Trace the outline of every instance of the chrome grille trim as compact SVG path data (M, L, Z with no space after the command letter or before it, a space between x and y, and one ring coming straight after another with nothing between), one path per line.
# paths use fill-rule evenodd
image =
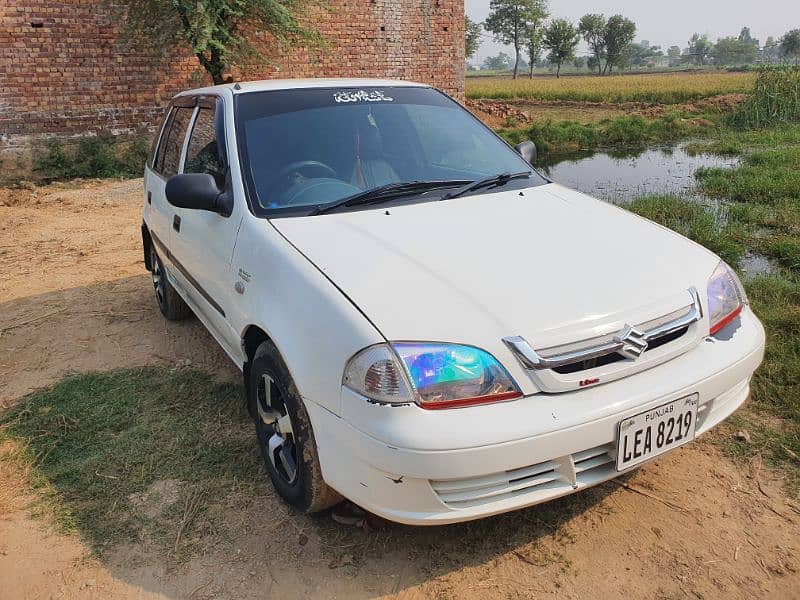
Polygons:
M511 336L503 338L503 342L507 345L526 369L535 370L553 369L615 353L621 353L626 347L625 332L632 328L628 325L620 331L585 341L537 351L521 336ZM666 316L681 315L664 322L665 316L638 325L635 329L641 331L644 341L648 343L686 328L702 319L702 308L696 288L692 287L688 290L693 302L687 307ZM564 348L576 348L573 350L563 351Z

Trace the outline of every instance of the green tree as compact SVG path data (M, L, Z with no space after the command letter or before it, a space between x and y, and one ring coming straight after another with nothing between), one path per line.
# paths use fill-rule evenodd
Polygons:
M472 58L479 48L481 41L480 37L481 31L481 24L473 21L469 17L465 15L465 55L467 59Z
M484 24L485 29L493 33L496 42L513 46L515 54L513 76L516 80L518 70L521 50L525 42L529 24L534 18L538 6L542 4L541 0L490 0L490 13Z
M483 62L481 68L485 70L500 71L505 71L510 69L512 63L509 55L504 52L500 52L498 55L486 58Z
M667 51L667 56L669 59L669 65L672 67L678 66L681 61L681 50L679 46L673 44Z
M605 58L605 41L607 20L603 14L587 14L580 18L578 26L578 31L588 45L593 59L591 65L598 69L598 74L602 74L602 65Z
M757 39L752 37L750 27L743 27L740 32L738 39L741 43L753 46L757 51L760 46L760 41Z
M779 47L783 57L790 60L793 58L796 65L800 56L800 29L795 29L788 32L781 38Z
M747 41L732 36L718 39L713 48L712 55L716 64L723 65L735 65L750 64L756 61L757 55L758 47Z
M650 67L654 66L656 60L664 56L660 46L651 45L647 42L643 42L630 45L629 60L630 65L634 67Z
M574 58L575 50L580 41L580 36L577 29L572 23L565 19L558 18L552 21L545 31L543 42L544 48L549 49L548 60L557 66L556 77L560 78L560 70L563 63Z
M713 44L709 41L707 36L694 33L690 39L686 54L696 65L705 65L713 50Z
M549 15L547 0L537 0L531 11L526 34L525 44L528 56L529 66L529 77L533 79L533 73L535 65L541 58L542 47L545 25L545 21Z
M762 50L762 56L767 62L771 62L779 60L781 52L778 41L775 40L773 36L769 36L766 41Z
M310 4L321 4L314 0L123 0L122 4L114 4L121 8L126 40L140 47L149 47L160 51L177 43L188 43L194 55L216 84L229 81L229 69L250 62L267 62L267 58L251 41L250 35L254 30L270 34L278 45L283 47L298 44L319 45L323 40L316 30L301 23L298 18Z
M626 64L630 54L630 47L635 37L636 31L636 24L621 15L614 15L608 19L605 30L605 36L604 41L606 56L606 62L604 72L611 74L614 67L621 68Z

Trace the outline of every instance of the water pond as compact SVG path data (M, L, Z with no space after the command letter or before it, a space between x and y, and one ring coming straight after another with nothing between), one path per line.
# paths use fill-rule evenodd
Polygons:
M556 182L599 198L613 202L625 202L645 194L692 194L695 184L694 174L700 167L731 167L737 165L738 159L708 155L692 155L686 151L684 145L683 146L654 147L638 151L608 151L578 154L556 157L546 157L537 165L540 171Z

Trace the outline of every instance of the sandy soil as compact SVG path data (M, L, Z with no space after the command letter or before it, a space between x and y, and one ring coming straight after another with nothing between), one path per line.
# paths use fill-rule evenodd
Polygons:
M328 516L306 517L291 512L264 486L256 496L215 500L208 513L220 534L198 541L196 553L180 560L157 552L147 540L131 540L98 558L90 554L80 537L57 533L46 518L32 517L33 494L24 475L9 461L0 460L0 598L156 598L368 597L394 595L404 598L557 597L705 598L800 597L800 507L781 493L781 482L756 463L741 468L722 456L708 440L701 440L645 467L621 484L609 483L568 499L471 524L433 528L394 526L375 532L339 527ZM193 365L229 379L239 375L198 322L166 323L157 311L142 261L139 238L141 181L75 183L28 190L0 190L0 404L8 406L33 389L53 383L68 372L148 364ZM158 482L158 494L143 493L135 502L150 514L164 509L175 481ZM159 505L147 505L150 496L159 498Z

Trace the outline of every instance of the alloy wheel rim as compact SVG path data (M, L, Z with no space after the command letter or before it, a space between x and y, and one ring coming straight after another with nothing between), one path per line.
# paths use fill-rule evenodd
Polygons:
M265 433L265 447L266 453L275 471L282 480L289 485L293 485L297 481L298 464L294 434L291 420L280 392L273 379L268 374L263 374L258 384L257 395L257 406L259 422Z

